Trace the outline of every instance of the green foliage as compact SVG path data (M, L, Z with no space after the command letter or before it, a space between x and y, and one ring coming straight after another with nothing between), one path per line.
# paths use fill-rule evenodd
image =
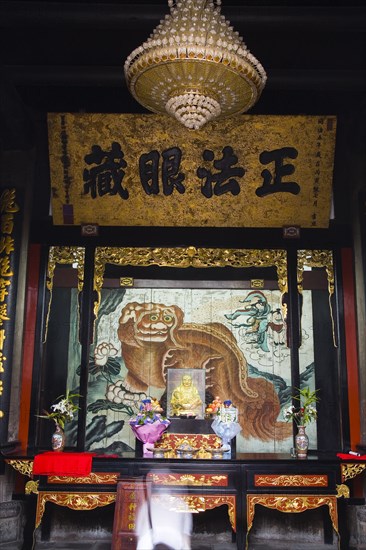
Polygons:
M89 374L95 376L100 375L109 383L113 383L113 377L119 375L121 368L119 361L112 357L108 357L107 361L103 364L97 364L93 356L89 357L89 363L88 368ZM81 364L77 368L76 372L80 377L81 371Z
M123 412L132 417L134 413L133 408L123 403L114 403L106 399L99 399L94 402L88 405L87 411L95 414L103 410L112 410L118 412Z
M298 389L298 394L292 398L300 403L298 407L290 406L284 410L284 417L286 421L292 420L296 422L297 425L303 425L305 426L313 421L317 419L317 411L315 406L319 399L317 395L318 389L311 391L309 387L306 387L302 389Z

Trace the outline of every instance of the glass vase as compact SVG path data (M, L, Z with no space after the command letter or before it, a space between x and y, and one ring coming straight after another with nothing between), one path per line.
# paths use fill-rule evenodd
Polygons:
M300 426L300 425L296 428L298 428L298 432L295 437L295 443L297 458L302 459L306 459L307 457L309 443L309 439L306 433L306 427L304 426Z

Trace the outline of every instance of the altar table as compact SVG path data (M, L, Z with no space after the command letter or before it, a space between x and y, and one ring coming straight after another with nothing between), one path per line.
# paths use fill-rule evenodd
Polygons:
M299 513L324 506L330 518L333 530L339 541L339 548L346 549L347 541L342 539L342 522L338 521L339 501L349 497L349 489L346 482L366 469L366 463L343 462L335 456L310 456L305 460L294 459L287 454L237 454L231 459L156 459L136 457L134 453L126 452L116 458L93 456L89 475L33 475L33 457L26 456L6 457L6 462L20 472L32 478L26 485L26 493L34 492L37 496L35 528L40 526L47 502L77 510L89 510L115 503L117 495L117 485L124 496L119 501L118 524L114 530L119 533L113 544L115 550L131 549L135 547L134 531L135 527L135 517L141 497L141 482L149 481L153 488L169 491L173 507L183 500L191 512L196 513L223 505L227 506L228 514L232 529L236 534L237 549L248 548L249 537L258 505L285 513Z

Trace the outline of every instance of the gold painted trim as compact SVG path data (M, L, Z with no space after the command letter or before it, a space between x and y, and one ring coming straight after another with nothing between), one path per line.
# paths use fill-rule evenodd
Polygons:
M288 291L287 276L287 254L285 250L279 249L270 250L266 249L231 249L209 248L198 248L192 246L184 248L134 248L96 247L95 256L94 290L97 294L97 299L94 303L94 315L97 319L100 304L105 268L107 263L120 266L132 266L147 267L152 266L182 268L192 267L197 268L206 268L229 267L239 268L258 267L276 267L278 279L278 284L282 297Z
M316 267L320 268L323 267L326 269L328 284L328 292L330 296L333 295L334 291L335 282L333 260L333 254L331 250L299 250L297 255L298 267L297 275L298 283L298 290L301 294L303 290L302 284L303 280L303 273L306 267Z
M263 289L264 287L264 280L262 279L254 279L250 280L250 288L253 289Z
M32 477L33 471L33 459L5 459L5 462L8 464L17 471L24 475L29 476L27 477Z
M15 214L20 213L20 208L16 202L16 197L17 193L15 188L1 188L0 193L0 217L1 265L0 282L1 286L0 309L0 375L3 375L8 368L8 358L4 354L4 342L9 337L7 327L7 321L10 321L16 308L10 303L12 302L11 295L17 293L14 284L14 266L12 260L18 248L18 240L15 236ZM9 416L9 402L6 410L0 409L0 419L4 419ZM0 398L5 390L5 382L0 379ZM1 404L3 407L6 403L3 400ZM9 388L6 393L11 393Z
M255 475L254 478L255 482L255 486L301 486L306 487L317 486L328 487L328 475Z
M109 473L93 473L93 472L87 476L72 477L53 475L48 476L48 483L52 484L117 484L119 474Z
M187 512L198 513L224 505L228 505L228 516L233 530L236 531L236 499L235 495L211 495L163 494L152 494L152 501L157 502L171 511L180 512Z
M248 549L249 533L252 527L254 518L256 505L261 505L267 508L274 509L286 513L298 513L317 508L324 505L328 507L329 514L333 528L337 535L339 540L338 522L337 501L337 497L330 495L281 495L265 494L255 495L247 494L247 524L246 547Z
M366 464L365 462L361 463L357 462L358 463L342 463L341 466L341 472L342 480L343 482L352 479L363 472L366 468Z
M301 295L303 291L303 272L305 271L305 267L315 267L319 268L324 267L326 271L328 284L328 293L329 307L332 325L333 343L335 348L337 346L335 332L335 325L332 304L332 295L334 294L335 280L333 258L333 254L331 250L299 250L297 253L297 283L298 291Z
M116 493L100 492L102 493L85 493L81 492L75 493L40 491L38 494L36 514L35 528L38 528L41 522L45 509L46 502L51 502L57 505L64 506L74 510L82 510L86 511L105 506L115 502L116 498Z
M340 497L349 498L350 496L350 489L347 485L343 484L336 485L337 493L337 498L342 498Z
M131 277L121 277L120 280L120 287L133 287L134 285L134 279Z
M35 481L33 480L31 480L27 482L25 486L25 494L32 494L30 493L38 494L38 492L39 480Z
M51 307L53 286L54 272L57 264L68 265L77 264L78 280L78 294L82 293L84 282L84 274L85 252L85 248L79 247L51 246L49 250L49 254L47 270L46 287L50 294L45 325L45 333L43 343L45 343L47 339L47 334ZM78 307L78 316L80 317L79 305Z
M199 449L198 454L202 459L205 455L205 448L218 448L222 446L222 441L220 437L213 433L209 434L198 434L176 433L164 432L159 440L156 444L156 447L172 449L171 451L166 453L167 458L172 458L177 457L176 453L177 449L180 445L188 445L195 449ZM191 324L188 326L196 326Z
M148 473L147 480L155 484L164 485L173 485L216 486L228 486L228 475L192 474L170 474Z

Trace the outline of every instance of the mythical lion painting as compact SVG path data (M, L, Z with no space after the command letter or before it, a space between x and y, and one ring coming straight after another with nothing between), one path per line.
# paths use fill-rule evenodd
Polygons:
M292 426L284 420L282 411L289 404L291 393L291 375L290 352L287 346L286 326L282 316L281 297L279 291L246 291L235 289L179 289L175 288L155 289L132 288L104 291L95 331L95 341L91 348L89 372L86 441L89 450L120 451L134 449L135 443L128 421L137 411L142 399L150 397L163 401L166 394L167 368L192 369L204 369L207 400L219 396L222 400L230 399L238 409L241 431L237 439L237 451L242 452L267 452L287 450L292 446ZM309 337L305 342L302 358L302 380L311 386L314 376L311 330L311 304L305 296L304 328Z
M126 380L130 387L145 391L151 385L161 388L166 387L166 371L167 367L184 368L201 368L206 370L206 387L213 395L231 399L239 409L239 419L244 435L264 440L275 438L281 439L290 435L291 427L287 423L276 421L280 411L279 399L272 384L263 378L252 378L248 376L247 362L233 335L227 327L220 323L184 323L184 314L180 307L154 303L141 304L134 302L124 306L119 322L118 335L122 345L122 354L128 372Z

